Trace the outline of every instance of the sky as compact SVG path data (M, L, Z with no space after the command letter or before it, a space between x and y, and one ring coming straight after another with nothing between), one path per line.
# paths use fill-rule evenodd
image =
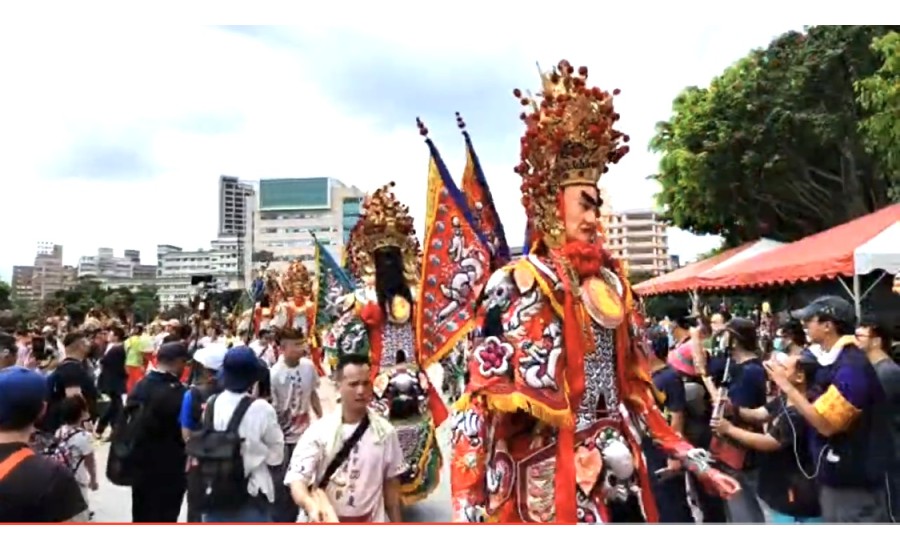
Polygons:
M456 9L411 21L387 10L357 10L349 17L328 6L290 26L102 25L8 26L0 36L0 51L13 53L4 59L4 92L0 107L0 146L6 206L0 220L4 240L0 254L0 278L9 279L12 265L32 263L37 240L64 245L64 262L71 264L103 247L140 249L145 263L154 263L156 244L165 243L192 249L206 247L217 231L217 179L222 173L248 179L329 176L369 192L391 180L423 229L428 153L414 121L421 116L458 183L464 166L463 141L453 119L456 110L463 114L491 187L511 245L520 245L525 224L515 167L522 127L513 88L537 90L540 83L535 63L547 68L564 58L590 68L590 84L619 89L620 129L631 135L632 151L602 179L615 210L652 207L657 184L646 179L657 170L658 159L646 149L657 121L669 119L672 100L687 85L705 85L731 63L785 31L803 25L774 14L763 23L746 25L630 20L592 26L597 32L581 32L511 8L478 19L454 2ZM718 238L671 231L670 252L688 260L718 245ZM604 22L603 6L581 8L584 19Z

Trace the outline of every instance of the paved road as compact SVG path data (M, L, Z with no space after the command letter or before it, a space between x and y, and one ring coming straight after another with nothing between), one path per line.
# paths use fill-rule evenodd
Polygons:
M103 522L118 522L129 523L131 519L131 492L129 488L118 487L108 482L103 475L108 454L109 445L104 443L97 446L98 469L101 473L99 490L91 494L90 507L95 514L94 521ZM440 430L438 435L444 455L444 465L440 485L428 499L405 510L404 517L407 522L441 522L450 521L451 515L449 496L449 470L450 456L448 450L448 433L446 426ZM330 382L323 380L320 391L323 403L323 407L327 410L334 406L334 390ZM186 507L183 506L179 522L186 522ZM432 378L436 383L436 387L440 387L440 375Z

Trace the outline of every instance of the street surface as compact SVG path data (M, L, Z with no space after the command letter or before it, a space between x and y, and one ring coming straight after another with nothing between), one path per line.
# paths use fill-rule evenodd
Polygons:
M131 488L115 486L105 479L104 475L109 447L109 443L97 443L96 450L100 489L90 495L90 509L95 512L94 522L131 523ZM438 433L444 460L440 485L428 499L404 510L404 519L408 522L447 522L451 520L449 478L449 466L450 462L448 429L446 424ZM335 390L332 383L326 379L322 379L319 392L325 412L331 410L335 405ZM436 387L440 388L440 369L429 372ZM179 522L186 522L186 505L183 504Z

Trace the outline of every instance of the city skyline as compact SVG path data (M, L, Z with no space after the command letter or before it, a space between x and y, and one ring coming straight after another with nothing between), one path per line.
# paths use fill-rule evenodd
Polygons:
M538 30L539 21L522 22L521 36L489 50L478 44L442 41L444 30L426 41L423 29L399 28L395 21L377 33L353 21L327 25L313 17L306 27L174 28L165 41L153 40L152 29L110 28L93 34L74 29L54 29L52 38L40 32L11 32L0 39L34 52L29 59L14 59L9 73L33 75L9 92L14 96L0 108L0 117L9 122L2 146L18 153L8 161L7 176L17 183L9 198L16 204L40 205L41 217L24 209L10 211L0 221L0 227L10 238L0 261L0 277L9 281L12 264L31 264L38 239L62 243L68 265L101 246L138 249L149 260L159 242L171 242L188 249L199 249L216 234L218 175L227 173L254 180L283 177L330 176L368 192L393 179L423 232L428 151L415 130L414 117L421 114L453 175L459 180L464 162L463 143L452 116L459 109L467 123L494 194L512 246L521 244L524 222L514 167L521 128L511 88L536 89L535 58L548 67L563 53L575 64L589 66L593 85L623 89L616 108L622 113L621 128L632 136L633 151L602 180L616 211L652 207L656 184L645 179L656 170L657 158L644 150L658 120L668 119L675 94L688 85L704 86L732 62L797 24L782 20L754 26L696 24L674 30L663 27L648 29L668 51L631 49L612 56L583 36L554 36L552 48L530 42L528 29ZM689 260L717 245L718 239L671 231L670 252ZM83 83L46 102L51 85L45 78L68 78ZM632 30L606 28L604 43L626 42ZM131 61L113 78L104 67L126 57ZM72 46L62 49L51 45L65 39ZM45 74L31 74L33 65L43 66ZM222 87L223 75L238 75ZM42 127L40 134L24 129Z

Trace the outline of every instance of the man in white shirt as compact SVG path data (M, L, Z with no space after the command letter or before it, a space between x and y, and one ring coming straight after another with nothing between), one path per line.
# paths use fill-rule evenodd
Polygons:
M270 333L264 329L259 331L259 336L248 345L257 355L261 359L270 367L274 365L277 360L273 342L272 342Z
M310 522L332 521L361 523L372 522L401 522L400 491L400 477L407 468L396 430L384 417L367 409L373 393L367 356L346 355L341 357L335 371L341 397L341 405L333 412L315 421L303 435L294 450L284 482L290 489L295 502L302 508Z
M271 400L277 414L285 439L285 455L286 459L275 475L282 479L286 472L290 456L303 433L310 424L310 411L314 412L317 418L322 417L322 408L317 390L319 382L318 374L313 363L309 357L304 335L297 330L288 328L280 334L281 357L271 370ZM290 523L296 522L299 510L285 487L280 485L273 515L274 521Z
M272 522L271 505L275 502L276 490L269 468L281 464L284 460L284 438L273 407L263 399L254 399L239 424L238 433L242 440L241 451L245 475L247 479L247 491L251 498L242 508L232 512L209 512L203 514L203 521L211 523L222 522ZM259 379L259 365L257 356L248 347L238 347L228 351L223 360L221 381L224 391L213 398L206 411L213 410L213 428L217 431L224 431L242 399L249 398Z

